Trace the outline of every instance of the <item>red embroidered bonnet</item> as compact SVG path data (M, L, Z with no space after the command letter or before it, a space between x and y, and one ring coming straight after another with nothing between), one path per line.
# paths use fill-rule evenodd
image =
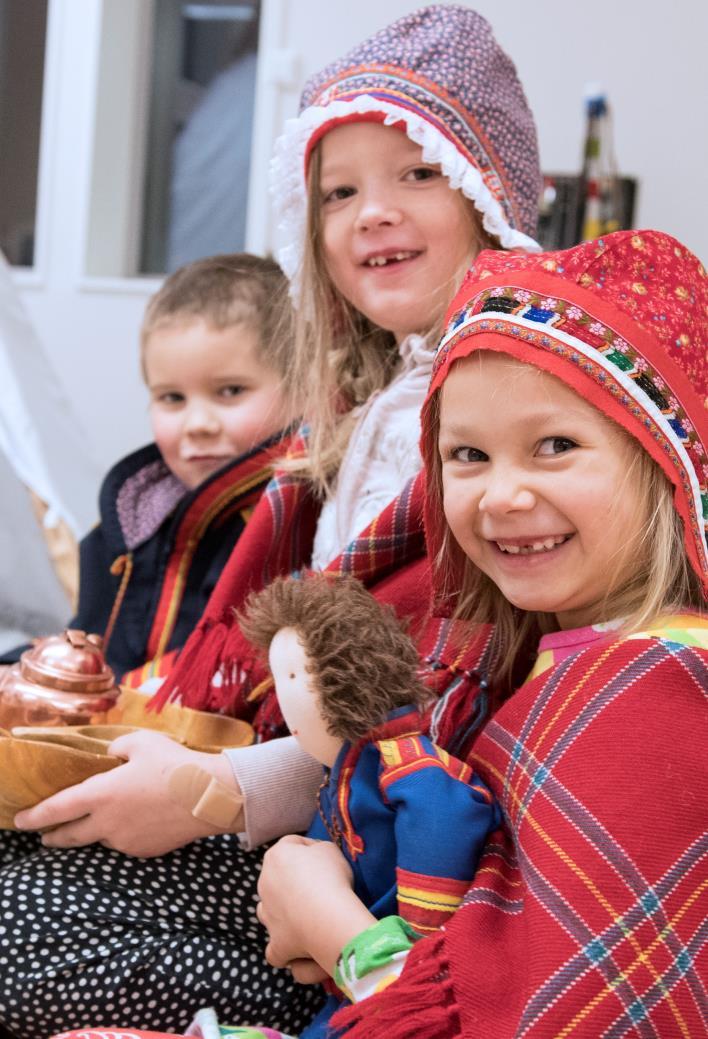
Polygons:
M708 510L708 277L700 261L676 240L662 231L618 232L561 252L534 255L485 251L479 255L449 309L424 409L421 447L428 471L437 446L432 440L431 403L454 363L480 349L502 351L555 375L636 438L666 474L674 488L674 502L684 524L686 550L692 567L708 590L708 549L705 542ZM426 522L430 554L434 559L442 541L441 509L434 502L427 510Z

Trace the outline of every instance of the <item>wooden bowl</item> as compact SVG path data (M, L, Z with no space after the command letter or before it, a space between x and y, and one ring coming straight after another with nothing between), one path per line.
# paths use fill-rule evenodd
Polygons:
M123 725L157 730L172 736L191 749L203 751L218 752L225 749L249 745L254 742L254 731L247 722L222 715L199 711L176 704L167 704L159 713L147 710L146 706L150 697L136 690L122 687L116 708L111 711L108 720L118 722Z
M123 763L122 759L107 754L103 741L92 741L97 745L90 750L52 740L39 739L28 736L0 735L0 828L14 829L14 816L19 810L31 807L60 790L79 783L93 775L108 771Z

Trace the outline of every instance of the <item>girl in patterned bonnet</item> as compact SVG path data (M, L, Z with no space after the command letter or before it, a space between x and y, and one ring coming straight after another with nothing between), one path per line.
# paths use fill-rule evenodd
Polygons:
M436 693L453 686L478 702L480 720L489 706L475 666L480 646L453 644L449 620L428 617L430 580L424 542L419 420L445 307L479 249L533 250L540 179L534 124L512 62L499 47L485 19L461 5L422 8L371 37L306 84L300 116L287 125L274 162L273 185L285 248L279 257L292 281L297 327L290 384L310 428L261 498L211 598L207 611L154 702L156 709L173 697L190 707L232 714L254 725L256 744L222 754L200 755L151 732L126 736L111 747L127 764L40 804L19 819L25 830L45 829L40 857L35 833L0 836L0 898L15 906L23 889L42 893L44 912L18 915L0 936L0 956L14 965L0 980L0 1023L28 1039L84 1024L135 1020L143 1027L184 1029L198 1005L209 1001L224 1020L263 1021L296 1033L311 1019L322 996L264 963L265 936L255 916L255 887L262 858L257 844L308 828L321 770L287 735L267 671L240 630L233 609L277 575L308 567L353 573L401 616L410 617ZM244 802L222 827L199 806L172 797L170 778L184 763L217 778Z
M307 978L309 956L330 973L355 1004L333 1017L346 1039L459 1039L565 1036L695 1036L705 1034L708 892L705 814L708 665L708 545L708 277L696 257L666 233L623 231L560 253L532 256L482 252L450 308L422 418L428 548L433 562L436 609L474 627L494 623L485 685L510 688L515 667L526 666L527 677L499 708L465 755L502 806L503 826L489 840L463 904L441 933L417 940L395 916L377 924L355 897L339 851L332 846L286 837L265 856L260 914L270 933L269 960ZM462 755L460 706L454 689L432 715L432 737ZM310 922L318 912L327 926L315 931Z

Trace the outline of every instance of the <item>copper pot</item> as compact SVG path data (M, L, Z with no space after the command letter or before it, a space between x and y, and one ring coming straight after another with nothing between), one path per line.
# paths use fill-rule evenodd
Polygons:
M0 680L0 727L10 729L15 726L78 725L102 723L119 695L113 672L106 664L102 651L102 641L100 636L71 629L62 634L37 640L32 647L23 653L19 662L8 669Z

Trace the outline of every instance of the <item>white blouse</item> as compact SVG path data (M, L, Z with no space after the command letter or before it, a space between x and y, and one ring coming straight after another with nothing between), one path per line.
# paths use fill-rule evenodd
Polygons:
M412 333L399 346L401 364L398 373L385 389L373 394L357 411L357 420L341 465L333 491L325 501L321 510L315 535L312 560L312 569L323 569L399 494L409 479L417 474L422 464L419 447L420 413L427 391L435 352L429 348L423 337Z

